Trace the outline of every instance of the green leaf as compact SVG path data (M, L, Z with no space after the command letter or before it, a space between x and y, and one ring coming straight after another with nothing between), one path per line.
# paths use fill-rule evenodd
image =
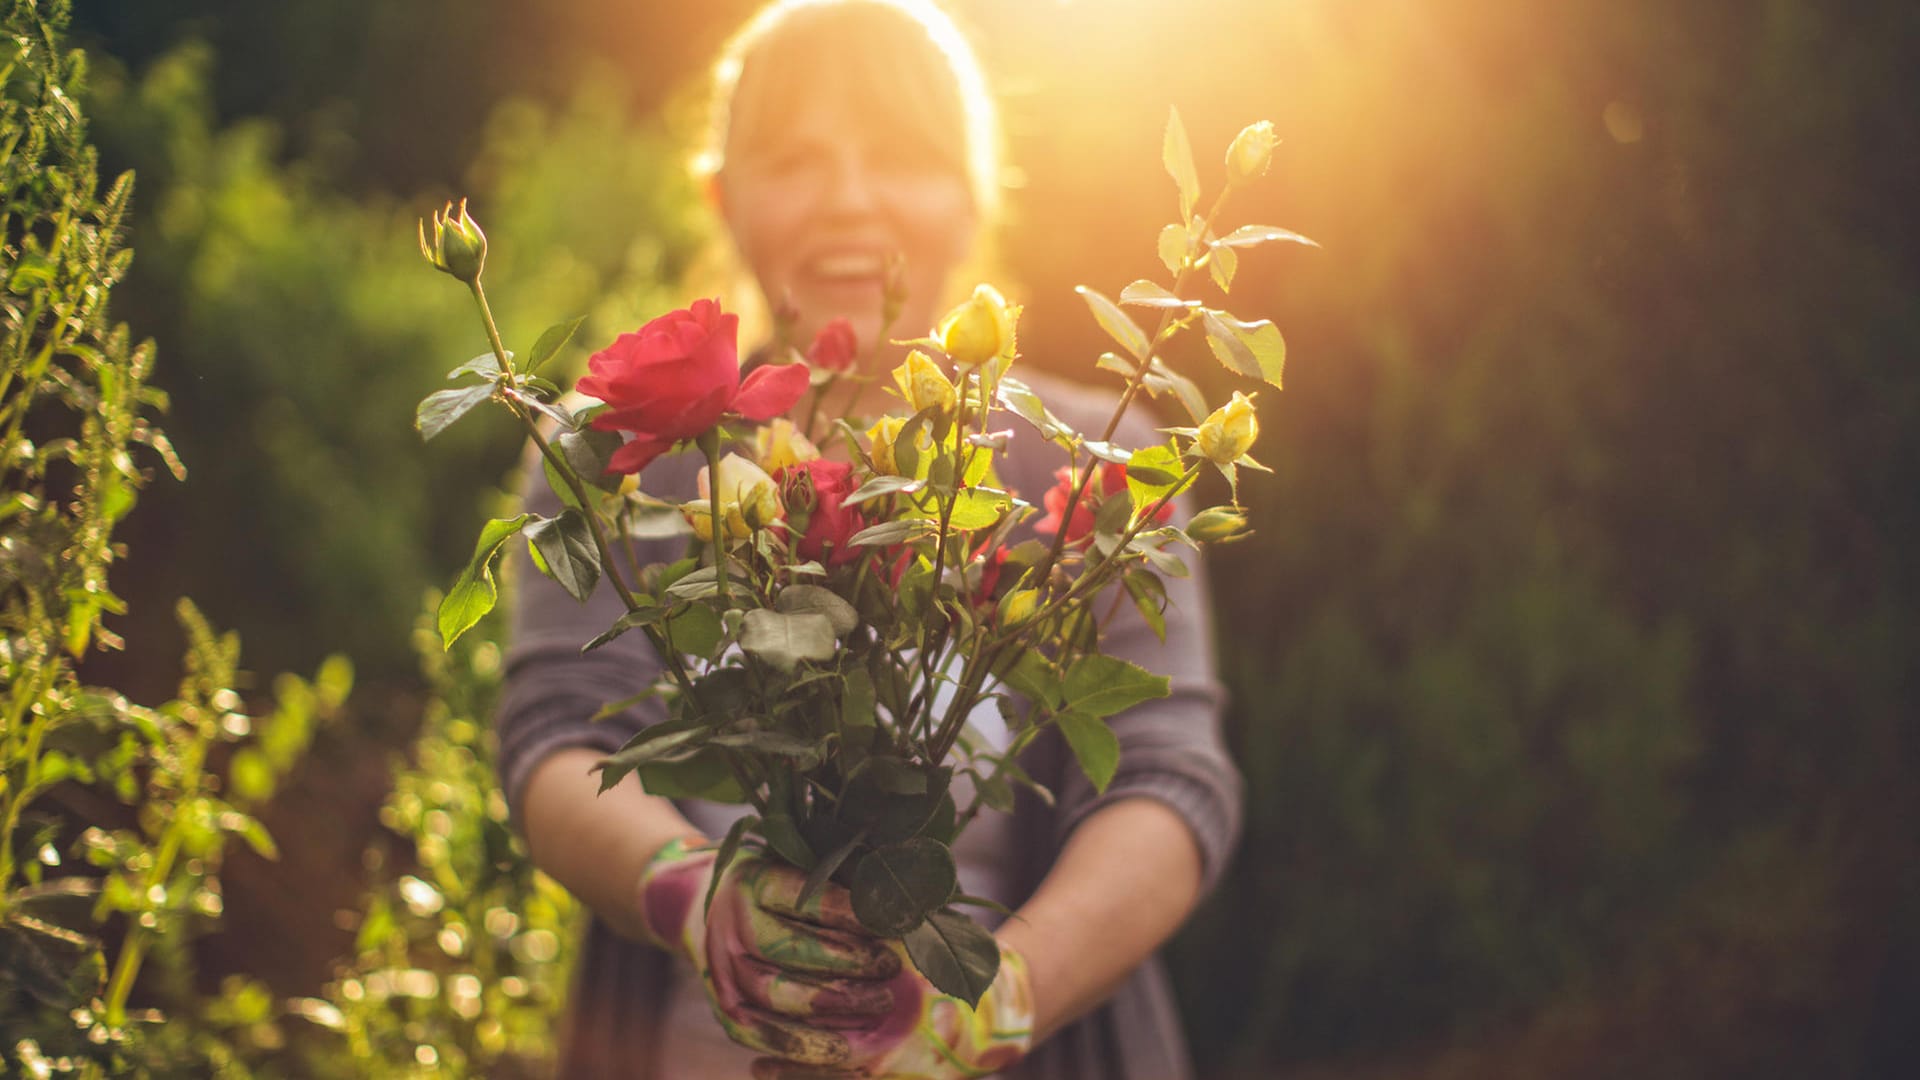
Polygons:
M836 651L833 624L827 616L813 613L791 614L765 609L755 609L747 612L740 638L740 646L784 672L791 671L802 660L824 661L832 659Z
M783 732L755 729L734 731L714 736L710 741L714 745L737 749L752 750L761 753L790 758L806 758L819 756L819 748L811 741Z
M498 598L490 564L505 541L519 532L536 515L522 514L514 518L490 520L483 528L471 559L442 601L437 614L438 628L446 649L491 610Z
M811 847L799 830L792 817L784 812L772 812L761 818L758 831L767 842L772 851L797 869L806 870L815 866L816 857Z
M1126 286L1118 297L1121 304L1151 308L1186 308L1200 306L1200 302L1183 299L1164 287L1150 280L1140 279Z
M1171 106L1163 140L1163 165L1178 187L1182 221L1191 218L1199 196L1199 182L1191 148L1187 133L1176 108Z
M1145 334L1128 315L1104 295L1085 286L1076 286L1075 290L1086 302L1096 321L1106 333L1136 359L1145 359L1150 349L1150 344Z
M608 491L617 491L623 479L622 475L606 473L606 466L611 457L625 442L618 432L582 428L576 431L563 431L553 441L553 446L583 482ZM570 498L570 490L558 478L551 463L542 460L549 472L549 481L563 498Z
M1077 712L1069 711L1059 715L1057 721L1079 765L1097 791L1103 793L1117 771L1120 749L1118 739L1103 719Z
M1278 328L1270 321L1244 322L1218 310L1202 309L1202 321L1210 348L1223 366L1249 377L1261 379L1280 389L1286 353L1284 340Z
M597 584L601 569L600 557L586 519L579 510L568 509L557 518L540 520L527 527L525 533L532 549L538 553L545 565L545 572L579 602L586 603Z
M587 317L583 315L550 327L541 334L530 353L524 369L529 374L535 372L563 348Z
M778 611L787 614L815 614L825 616L829 621L836 637L844 636L856 628L859 620L857 612L851 604L830 589L812 585L794 585L786 588L776 597L775 606Z
M1109 716L1147 700L1166 697L1170 691L1170 678L1155 675L1125 660L1100 654L1080 657L1068 670L1062 686L1068 709L1093 717Z
M972 531L987 528L996 523L1012 505L1012 498L1006 492L980 487L962 489L956 493L949 521L951 530Z
M1209 270L1214 281L1223 293L1229 291L1238 266L1238 255L1229 247L1220 247L1212 250L1208 260Z
M1036 428L1043 438L1059 443L1064 447L1071 448L1076 433L1046 408L1042 399L1023 382L1015 378L1002 375L995 395L1001 405Z
M691 604L667 620L665 628L674 648L687 654L708 659L715 658L724 636L723 626L719 616L712 608L697 602Z
M872 728L875 724L876 714L875 688L871 677L864 668L856 667L847 672L842 696L840 722L844 729Z
M1287 229L1264 225L1244 225L1214 243L1216 247L1221 246L1237 248L1249 247L1271 242L1289 242L1318 247L1316 242L1300 234Z
M1180 491L1191 485L1191 479L1184 485L1179 482L1186 472L1180 454L1168 444L1148 447L1135 453L1128 464L1127 483L1135 512L1140 513L1166 495L1178 485Z
M872 477L841 502L843 506L851 507L876 498L895 493L914 494L926 486L926 482L918 478L907 476L880 475Z
M1186 227L1178 224L1170 224L1163 227L1157 239L1157 255L1170 274L1177 275L1184 266L1188 252L1190 237Z
M495 378L502 372L494 352L488 351L476 356L448 372L447 377L450 381L470 374L482 376L491 379ZM509 351L509 361L513 357Z
M729 829L716 854L707 891L703 903L703 912L710 911L711 905L724 872L733 860L748 829L760 823L757 816L749 814L736 820Z
M473 408L490 397L495 387L489 382L476 385L442 390L429 394L417 406L415 424L424 441L431 440Z
M657 605L645 605L639 609L622 614L606 631L587 642L582 648L582 653L592 651L608 643L635 627L660 622L665 618L668 609Z
M1023 651L1019 659L1003 678L1003 683L1031 700L1050 707L1057 707L1062 703L1060 679L1043 653L1032 649Z
M996 939L975 921L959 913L935 911L919 926L905 935L904 945L916 969L941 993L966 1001L970 1007L977 1007L981 998L997 977L1000 961L1000 952Z
M880 937L899 937L919 926L929 913L943 906L956 890L957 878L953 855L946 845L925 837L916 837L872 850L855 867L850 887L853 911L865 928Z
M894 546L937 531L937 525L924 518L906 518L900 520L883 522L861 530L848 540L849 546Z
M638 772L643 788L650 794L672 799L701 799L713 802L737 804L748 802L747 795L740 787L728 762L727 751L704 747L687 757L654 761L639 767Z
M710 729L698 724L675 720L650 725L633 736L617 751L595 764L591 771L601 772L599 791L603 793L616 785L628 774L649 763L704 743L711 735Z
M900 758L887 755L876 755L867 759L867 769L876 788L882 792L905 795L922 795L928 791L928 779L926 773Z
M1136 571L1132 571L1123 576L1123 584L1138 610L1161 642L1166 640L1166 627L1164 611L1167 601L1164 584L1155 574Z

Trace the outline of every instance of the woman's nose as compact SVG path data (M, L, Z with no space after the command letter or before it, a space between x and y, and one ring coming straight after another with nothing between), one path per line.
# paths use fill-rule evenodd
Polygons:
M879 195L875 183L876 177L861 154L850 148L845 148L835 154L827 192L825 210L831 214L851 217L872 214L878 209Z

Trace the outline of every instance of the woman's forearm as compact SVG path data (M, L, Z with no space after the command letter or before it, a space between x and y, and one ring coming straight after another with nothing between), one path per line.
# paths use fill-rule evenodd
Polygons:
M598 774L590 770L604 755L585 748L559 751L540 763L529 778L521 800L522 828L534 863L583 902L618 933L631 938L645 938L638 905L641 875L654 855L673 839L703 840L701 834L668 799L646 794L637 782L621 783L601 795Z
M1032 898L998 930L998 936L1026 959L1035 1002L1034 1038L1037 1042L1105 1000L1125 978L1179 928L1198 901L1202 872L1200 851L1186 822L1168 806L1152 798L1125 799L1099 810L1080 823Z

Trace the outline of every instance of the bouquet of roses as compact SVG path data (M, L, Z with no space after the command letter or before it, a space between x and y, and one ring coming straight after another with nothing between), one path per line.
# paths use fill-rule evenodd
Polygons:
M816 425L821 397L860 376L849 369L855 345L844 322L831 323L801 361L794 349L741 377L733 317L708 300L660 317L594 354L576 391L602 403L572 412L539 370L569 341L582 319L552 327L521 357L504 349L480 285L487 241L461 203L421 224L421 248L433 265L469 285L493 348L449 374L478 381L427 396L416 419L428 439L484 400L503 404L526 424L565 511L490 521L437 616L448 644L493 606L492 561L510 538L524 534L537 567L583 602L604 580L626 609L586 650L633 632L644 633L665 663L661 684L603 711L606 716L656 695L668 712L602 763L602 791L636 771L647 788L752 804L719 845L712 881L746 844L807 874L800 902L832 880L847 887L858 924L880 938L901 939L912 962L938 990L975 1004L994 980L1000 955L989 933L953 906L990 903L960 894L951 844L984 805L1011 810L1016 784L1047 794L1018 764L1022 749L1056 726L1089 779L1102 790L1115 773L1120 747L1105 718L1168 692L1168 679L1100 651L1115 585L1163 638L1164 574L1184 574L1177 548L1246 535L1235 482L1258 432L1253 396L1238 393L1217 409L1164 359L1169 341L1196 328L1228 369L1279 386L1285 343L1271 321L1244 321L1189 295L1203 272L1225 293L1241 250L1270 242L1312 242L1283 228L1216 224L1229 193L1266 171L1275 143L1270 123L1246 128L1227 151L1227 185L1204 214L1188 140L1175 112L1167 127L1163 159L1178 188L1179 220L1161 230L1157 251L1171 282L1134 281L1113 299L1081 288L1096 321L1119 347L1097 361L1125 383L1104 431L1072 430L1015 374L1017 309L982 284L892 370L893 415ZM1000 485L995 464L1014 436L1001 415L1009 412L1070 457L1029 538L1015 530L1040 511ZM697 500L677 505L622 484L657 456L686 444L705 456ZM1193 420L1152 445L1122 447L1113 437L1140 392L1177 401ZM663 518L685 523L686 557L659 565L619 564L625 537L658 534ZM1174 522L1172 501L1209 465L1226 476L1235 500ZM984 702L997 704L1010 738L1002 748L971 734L967 718ZM968 805L956 804L954 778L971 777ZM812 390L799 424L786 416ZM815 447L843 445L840 461ZM1145 329L1124 308L1153 317Z

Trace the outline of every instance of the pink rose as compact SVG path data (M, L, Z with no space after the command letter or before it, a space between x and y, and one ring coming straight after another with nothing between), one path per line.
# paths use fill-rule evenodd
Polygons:
M840 317L832 320L819 332L806 354L807 361L812 367L839 372L847 371L852 367L857 355L857 338L848 319Z
M722 313L716 300L701 299L688 309L671 312L652 320L635 333L624 334L589 358L589 373L576 384L580 393L605 401L610 407L591 421L595 429L633 432L633 438L611 456L608 473L634 473L678 442L694 438L715 427L728 412L757 422L786 412L808 387L808 369L802 364L758 368L741 382L736 344L738 316Z
M829 567L844 565L857 557L859 551L847 542L868 524L857 509L843 506L843 502L854 490L851 463L815 459L795 463L777 473L791 520L797 520L802 513L806 514L806 527L795 547L796 554L805 559L816 560Z

